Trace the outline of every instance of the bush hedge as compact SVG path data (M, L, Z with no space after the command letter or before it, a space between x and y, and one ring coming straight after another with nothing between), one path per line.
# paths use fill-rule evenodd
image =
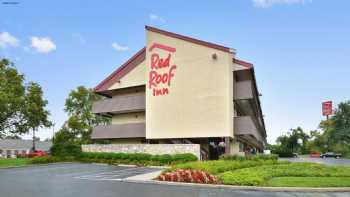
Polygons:
M72 143L61 143L57 144L53 144L53 145L51 148L51 154L54 156L60 157L75 156L79 156L81 153L81 145Z
M145 166L146 165L167 165L193 161L197 161L197 157L192 154L177 154L171 155L167 154L161 155L155 155L139 153L91 153L81 152L78 154L77 152L75 156L66 156L66 154L57 154L61 156L52 156L33 158L31 161L32 164L39 164L59 162L70 162L74 161L92 163L92 162L97 163L120 164L133 164Z
M219 159L224 160L236 160L240 161L251 160L276 160L278 159L278 155L272 154L268 155L264 154L250 155L245 156L237 155L229 155L225 154L219 157L221 158Z
M49 156L45 156L47 157L40 157L32 158L30 161L31 164L45 164L49 163L64 162L70 162L75 161L75 158L71 156L65 157Z
M82 152L77 158L79 161L86 162L114 163L134 164L145 165L166 165L179 163L192 161L196 161L199 159L195 155L187 153L183 154L179 154L171 155L167 154L159 155L155 155L140 153L90 153Z
M191 162L180 164L173 165L170 171L181 169L201 170L207 172L211 174L216 175L223 172L237 170L237 169L246 168L265 165L272 165L288 163L289 162L284 161L270 160L265 160L259 159L261 160L223 160L203 161Z
M284 152L277 152L276 155L277 153L279 157L286 157L284 158L290 157L294 157L294 156L293 152L289 152L288 151Z

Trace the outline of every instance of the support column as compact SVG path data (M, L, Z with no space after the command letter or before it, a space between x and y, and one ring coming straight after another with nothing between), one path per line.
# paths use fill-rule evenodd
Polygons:
M230 154L230 137L225 137L225 154Z

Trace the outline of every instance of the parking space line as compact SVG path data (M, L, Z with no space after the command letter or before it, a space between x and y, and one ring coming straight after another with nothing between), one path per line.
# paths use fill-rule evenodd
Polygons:
M102 172L95 174L97 173L90 173L86 175L82 175L82 176L99 175L108 174L112 174L118 172L125 171L134 170L134 167L133 169L129 168L127 169L122 169L110 171L106 171Z
M129 177L146 173L150 172L150 169L144 167L138 168L139 167L135 167L131 168L123 169L111 171L107 171L99 173L83 175L72 177L74 178L88 180L110 180L119 181L128 177Z
M124 169L112 171L107 171L99 173L95 174L97 173L91 174L91 173L86 175L76 176L78 177L74 177L72 178L87 177L101 177L110 175L114 175L115 173L119 174L117 173L124 172L134 170L134 168L127 168L129 169Z

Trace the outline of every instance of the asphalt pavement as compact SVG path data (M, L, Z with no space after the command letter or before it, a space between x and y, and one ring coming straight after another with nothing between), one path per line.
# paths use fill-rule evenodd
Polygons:
M340 158L341 159L331 158L309 158L311 157L304 155L302 155L296 158L281 158L278 160L285 160L293 162L310 162L323 164L328 165L337 165L350 166L350 159L346 159Z
M222 188L196 187L177 185L172 185L126 182L122 180L128 177L153 172L160 169L148 168L125 167L93 164L86 164L70 163L68 164L55 164L43 166L36 166L5 169L0 169L0 196L3 197L139 197L197 197L221 196L224 197L234 196L251 197L273 197L318 196L322 197L327 196L346 197L350 196L350 193L338 192L307 193L299 192L278 192L256 191Z

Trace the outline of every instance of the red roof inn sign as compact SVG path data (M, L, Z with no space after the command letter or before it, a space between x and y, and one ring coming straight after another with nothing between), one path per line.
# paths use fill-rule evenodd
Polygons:
M322 105L322 115L324 116L328 116L332 114L332 101L325 101L327 102L323 102Z
M152 89L152 95L154 96L158 96L165 95L169 94L169 86L170 88L172 78L174 77L177 66L171 63L171 55L176 52L176 49L172 47L157 43L153 43L153 45L149 48L149 52L152 52L151 55L151 70L149 73L148 89ZM160 56L157 52L153 52L152 51L157 48L166 52L168 53L167 57L160 57Z

